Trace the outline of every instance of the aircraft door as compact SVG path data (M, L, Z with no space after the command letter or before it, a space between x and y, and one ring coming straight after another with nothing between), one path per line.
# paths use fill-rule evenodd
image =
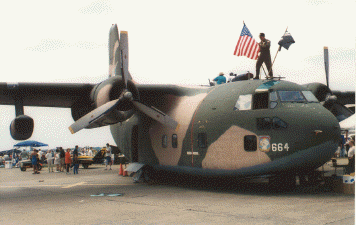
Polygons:
M198 121L198 124L195 124L194 129L193 141L191 142L193 143L192 150L189 154L191 155L192 162L192 166L195 167L201 167L203 158L207 150L208 146L208 133L206 127L203 123L202 121Z

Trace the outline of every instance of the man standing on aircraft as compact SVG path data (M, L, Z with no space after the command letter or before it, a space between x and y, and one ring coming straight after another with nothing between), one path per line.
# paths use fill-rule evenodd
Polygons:
M223 72L221 72L220 71L219 76L218 76L212 81L216 81L218 85L225 83L226 83L226 79Z
M273 72L271 67L272 67L270 52L270 47L271 43L267 38L266 40L265 35L264 33L260 33L260 37L259 35L261 42L259 43L260 51L259 56L257 60L256 67L256 78L254 79L259 79L260 69L263 63L266 65L269 75L270 78L273 77Z

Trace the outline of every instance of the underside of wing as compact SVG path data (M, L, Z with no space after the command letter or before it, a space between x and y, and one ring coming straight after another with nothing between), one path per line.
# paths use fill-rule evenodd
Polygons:
M14 105L18 102L21 102L25 106L57 107L70 108L74 105L81 101L89 101L90 94L95 84L57 83L0 83L0 105Z

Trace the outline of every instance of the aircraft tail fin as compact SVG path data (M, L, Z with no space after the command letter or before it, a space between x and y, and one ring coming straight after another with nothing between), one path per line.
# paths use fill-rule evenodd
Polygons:
M118 29L117 24L113 24L110 30L109 35L109 77L116 76L121 76L125 75L125 78L132 80L132 78L128 70L128 32L126 31L120 31L120 35Z

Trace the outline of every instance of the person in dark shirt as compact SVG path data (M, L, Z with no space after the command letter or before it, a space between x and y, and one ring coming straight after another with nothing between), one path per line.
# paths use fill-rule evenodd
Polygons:
M73 153L73 163L74 167L73 172L74 174L78 174L79 163L78 156L78 145L76 145L74 150Z
M269 77L272 78L273 76L272 66L270 52L270 47L271 43L267 38L266 40L265 35L264 33L260 33L260 37L259 35L261 42L259 43L260 51L259 56L256 63L256 75L255 79L259 79L260 69L263 63L265 63L266 66L268 71L269 71Z
M65 168L65 152L62 147L59 148L60 158L60 172L64 172Z

